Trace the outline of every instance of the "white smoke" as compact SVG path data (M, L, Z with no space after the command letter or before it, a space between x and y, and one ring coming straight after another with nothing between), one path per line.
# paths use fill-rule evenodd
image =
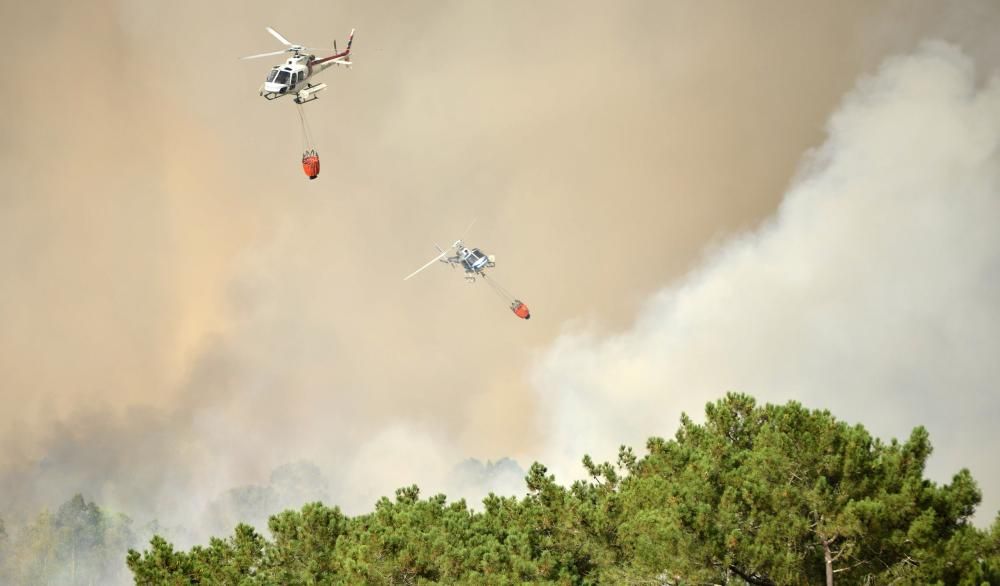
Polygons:
M731 390L750 393L762 401L798 400L810 407L830 408L840 419L862 423L879 436L906 436L914 425L926 425L936 449L929 473L942 481L962 467L969 467L985 492L980 517L992 518L1000 504L1000 475L993 450L1000 437L995 421L1000 409L1000 79L993 71L980 86L972 60L952 45L930 41L912 55L889 59L874 76L862 80L829 122L826 144L809 156L773 219L753 232L722 244L690 275L652 297L629 330L605 336L583 326L564 333L541 360L534 376L547 429L548 462L574 474L585 451L606 457L620 441L641 445L648 435L671 435L683 410L698 419L705 403Z

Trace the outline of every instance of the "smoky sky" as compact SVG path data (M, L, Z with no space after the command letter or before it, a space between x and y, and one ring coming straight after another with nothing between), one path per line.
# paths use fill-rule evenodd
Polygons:
M238 484L259 483L281 463L307 458L324 468L333 499L357 512L401 484L446 488L447 473L464 458L536 457L561 453L556 431L578 414L551 412L562 390L539 382L539 368L559 371L552 357L580 327L599 337L641 326L652 296L701 269L706 253L772 219L810 150L825 144L829 118L861 76L875 75L886 56L913 53L926 38L949 42L984 80L996 63L997 7L991 3L815 2L706 2L308 3L294 7L261 2L48 2L0 6L8 31L1 43L5 79L0 156L5 185L0 198L0 434L0 514L22 516L81 491L99 502L141 516L195 517L212 498ZM267 102L256 95L271 62L237 57L279 48L263 28L270 25L295 42L324 48L356 28L354 67L322 73L329 88L305 108L324 169L311 183L298 168L302 145L296 109L289 101ZM475 220L465 241L497 256L496 279L533 309L530 323L519 320L487 290L440 266L404 283L402 279ZM673 406L641 428L592 435L614 445L635 436L670 433L677 423ZM935 422L937 411L902 415L898 428ZM684 408L741 385L726 379ZM786 396L814 400L807 388Z

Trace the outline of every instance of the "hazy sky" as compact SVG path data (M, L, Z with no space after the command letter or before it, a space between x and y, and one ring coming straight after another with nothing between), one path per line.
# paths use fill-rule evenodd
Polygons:
M997 238L996 81L1000 6L991 2L323 2L289 5L259 2L4 2L1 67L9 90L0 98L0 275L0 515L62 501L76 491L136 514L195 516L208 500L235 484L261 481L278 464L308 457L326 470L336 497L352 511L367 509L375 496L416 480L433 488L462 457L544 459L566 471L583 453L674 431L681 408L699 415L704 402L736 389L772 400L798 399L889 435L928 425L941 478L965 465L982 481L991 512L1000 507L1000 476L983 454L998 439L981 415L997 412ZM310 183L299 168L301 142L295 105L256 96L271 60L239 61L238 56L281 48L263 29L269 25L302 45L329 46L356 26L354 69L322 73L330 88L306 108L324 171ZM465 240L499 257L494 277L533 308L530 322L519 321L482 283L471 286L444 267L401 281L476 219Z

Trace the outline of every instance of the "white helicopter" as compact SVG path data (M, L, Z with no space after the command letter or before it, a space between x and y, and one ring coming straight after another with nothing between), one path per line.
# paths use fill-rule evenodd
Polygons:
M467 248L460 239L453 243L452 248L458 253L453 256L448 256L449 252L435 245L440 254L402 280L406 281L436 262L446 263L453 267L460 266L464 269L468 281L475 282L477 276L485 277L484 269L495 267L495 256L486 254L477 248Z
M328 86L324 83L314 85L307 80L320 72L334 65L351 67L350 55L354 32L352 28L345 50L339 53L334 40L334 54L326 57L318 58L307 51L325 50L305 47L298 44L293 44L272 28L266 27L267 31L287 48L281 50L244 57L241 59L253 59L278 55L288 52L293 54L284 64L273 66L260 90L259 94L269 100L275 99L290 94L295 94L295 103L302 104L317 99L316 94Z
M489 255L476 248L467 248L461 240L456 240L450 249L456 250L456 254L449 256L450 252L435 245L440 254L402 280L408 280L435 263L439 262L447 264L454 268L459 265L465 271L465 279L471 283L476 281L477 277L481 278L488 283L497 294L508 303L511 310L517 317L525 320L530 319L530 312L526 304L517 299L492 278L487 279L486 270L496 266L496 259L494 255Z

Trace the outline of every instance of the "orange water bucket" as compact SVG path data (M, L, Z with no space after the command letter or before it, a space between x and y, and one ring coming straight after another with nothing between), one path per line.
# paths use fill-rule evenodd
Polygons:
M320 162L318 154L315 150L310 150L303 153L302 162L303 170L310 180L316 179L320 171Z
M530 319L530 313L528 307L523 303L518 300L515 300L511 307L514 314L520 318L525 319L525 320Z

